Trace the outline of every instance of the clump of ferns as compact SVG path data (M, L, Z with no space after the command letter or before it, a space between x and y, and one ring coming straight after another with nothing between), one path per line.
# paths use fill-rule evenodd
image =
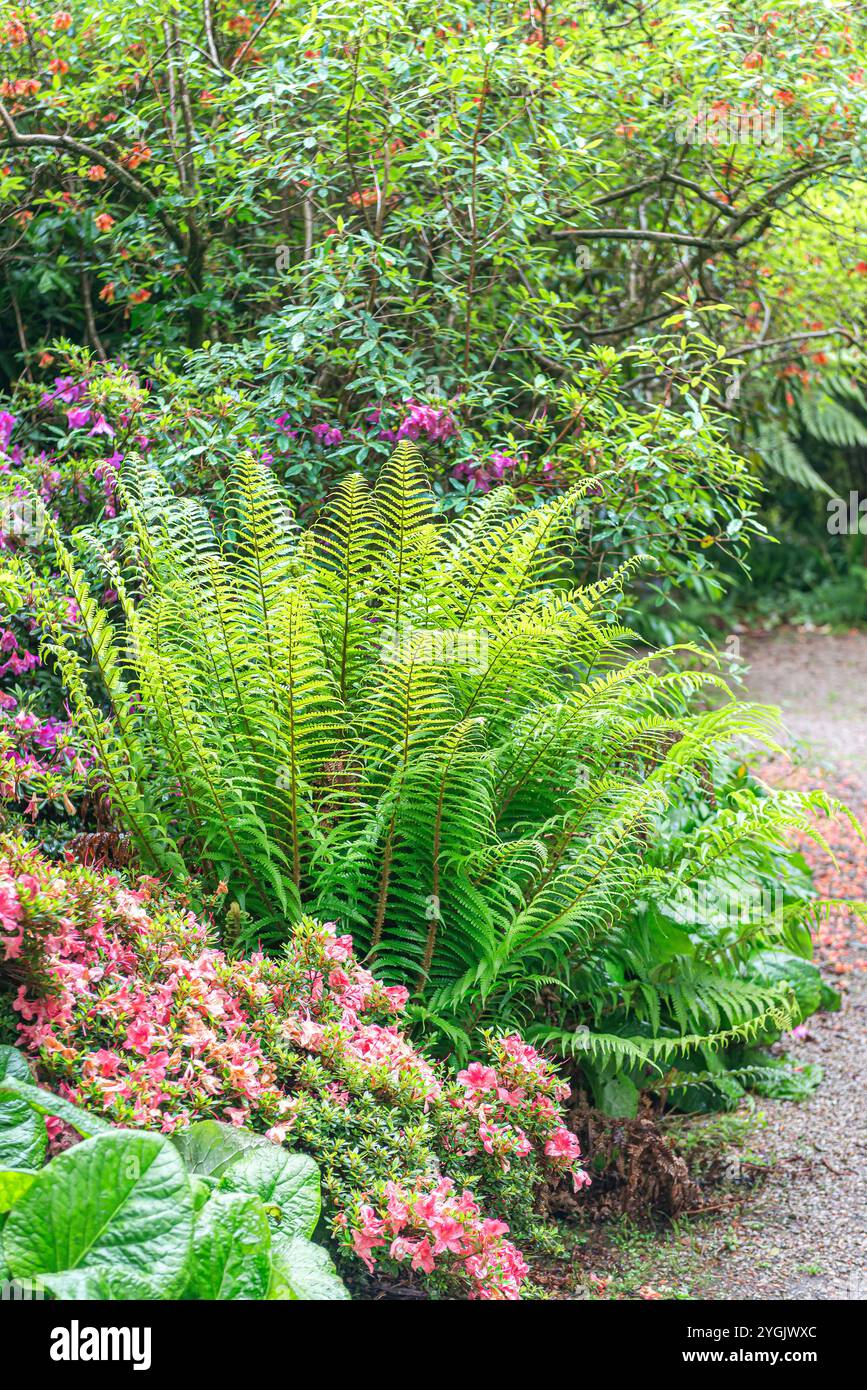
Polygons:
M501 486L447 525L437 513L418 452L401 443L372 488L358 473L344 479L312 528L298 528L288 499L264 465L242 456L229 476L221 534L198 501L175 498L153 466L131 462L122 476L126 544L117 557L83 537L118 596L119 617L106 614L73 551L53 532L58 562L80 611L86 652L45 615L48 647L65 681L78 721L98 756L115 815L132 837L144 868L177 879L194 872L212 889L221 879L252 924L248 940L276 948L304 912L340 923L382 977L409 985L420 1027L440 1030L460 1052L472 1027L526 1020L552 988L566 1009L606 998L603 963L620 953L633 970L646 971L635 902L685 878L740 835L726 806L663 863L650 864L648 849L664 833L666 810L702 778L718 750L770 737L771 711L734 701L715 669L678 670L679 654L707 655L687 644L639 654L633 634L617 620L613 600L643 557L635 557L593 585L573 587L579 508L599 480L593 477L533 509L516 510L510 489ZM783 992L738 989L735 965L727 990L702 985L702 1008L681 1007L674 989L700 986L673 958L671 980L650 977L660 1008L646 1004L651 1034L670 1016L683 1026L747 1033L773 1010L783 1017ZM756 798L735 811L757 834L780 834L820 803L791 795ZM661 1037L596 1044L665 1056L676 1041ZM715 707L698 707L696 693L713 692Z

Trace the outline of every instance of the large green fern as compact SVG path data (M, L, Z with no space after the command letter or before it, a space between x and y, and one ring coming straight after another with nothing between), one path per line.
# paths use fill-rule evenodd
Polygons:
M246 457L231 472L222 535L197 503L176 500L153 468L128 466L123 483L128 542L120 558L100 554L123 617L110 624L60 536L53 538L88 636L104 704L88 695L83 658L55 628L49 642L81 721L99 754L112 802L147 865L175 875L185 866L214 888L222 879L252 920L254 938L275 945L304 911L340 922L385 978L409 985L420 1025L442 1030L460 1051L468 1029L487 1021L535 1020L539 1033L592 1064L636 1067L659 1077L684 1053L758 1035L798 1015L790 989L749 979L742 943L666 926L665 903L679 889L744 860L744 846L779 843L787 825L804 826L806 809L833 809L825 799L742 792L665 847L665 818L703 786L711 759L736 744L771 738L772 712L734 701L715 669L683 670L677 661L702 655L689 646L641 654L610 602L640 558L593 586L575 589L570 576L583 484L532 510L514 511L509 490L501 487L454 523L441 522L415 448L401 443L372 490L358 474L344 480L314 527L302 533L268 469ZM759 923L750 940L772 943L776 927Z

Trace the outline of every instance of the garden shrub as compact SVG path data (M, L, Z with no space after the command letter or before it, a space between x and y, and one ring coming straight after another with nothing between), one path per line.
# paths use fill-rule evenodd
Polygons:
M74 633L77 619L76 605L58 591L58 576L50 577L50 572L26 540L11 533L2 537L6 548L0 548L0 827L31 830L53 851L83 826L84 802L90 792L91 753L78 737L55 672L40 656L42 634L36 618L35 587L40 588L40 602L52 613L52 621L60 628ZM29 515L26 494L19 479L14 500L24 518Z
M72 721L40 717L24 708L17 708L15 697L0 693L0 795L7 815L24 817L32 824L46 812L73 817L78 812L72 798L81 799L88 784L88 772L93 759L79 751ZM43 823L40 828L43 836L50 836L50 827Z
M0 865L0 943L6 976L16 982L19 1041L60 1097L126 1128L140 1126L175 1136L208 1117L257 1129L277 1145L286 1142L312 1155L320 1166L329 1229L343 1251L354 1252L370 1266L411 1267L438 1289L459 1289L481 1297L516 1297L528 1271L506 1233L544 1237L532 1208L541 1182L568 1176L577 1188L585 1182L575 1138L563 1125L561 1105L569 1090L541 1055L513 1034L488 1038L487 1057L451 1077L416 1051L399 1025L407 991L381 985L353 956L351 939L308 919L299 922L281 955L232 960L209 943L207 926L148 879L133 891L118 880L73 864L53 865L23 843L6 840Z
M680 410L667 406L654 412L651 448L646 412L628 397L627 384L635 358L602 349L581 354L581 393L565 392L558 411L542 414L531 430L514 414L524 408L503 390L493 398L472 389L422 402L413 398L411 382L395 383L395 393L371 406L370 395L355 395L338 416L330 402L290 388L285 354L266 338L186 355L182 374L162 360L149 364L147 376L69 348L63 358L69 364L44 387L22 379L16 388L10 438L9 508L29 486L64 532L95 523L108 547L118 539L117 472L129 454L143 454L177 493L200 497L218 519L222 516L227 478L238 453L249 449L290 490L300 518L307 518L348 471L358 469L371 479L401 439L418 444L430 457L433 488L443 508L456 514L504 481L524 506L561 491L588 473L604 473L611 479L605 495L583 513L578 576L605 576L638 550L654 551L654 576L637 576L643 612L655 612L674 589L686 586L704 599L718 589L720 563L743 559L747 542L756 535L757 484L749 464L729 448L722 423L708 406L707 416L686 426ZM643 346L644 358L663 369L674 346L663 333ZM717 368L714 362L696 365L689 391L699 391ZM563 437L560 411L581 421Z
M0 369L14 396L0 416L0 454L35 471L66 522L80 493L92 511L109 460L141 440L171 480L184 477L210 501L219 499L224 467L241 446L258 448L303 502L318 498L348 467L370 468L398 436L437 444L440 489L456 505L500 475L531 491L560 486L605 461L621 484L588 539L594 563L651 548L661 569L642 592L643 623L662 642L683 617L665 598L685 588L705 607L721 595L724 569L739 575L756 526L750 472L763 467L783 481L786 512L795 486L828 476L828 445L847 448L834 482L855 482L864 435L861 348L850 327L864 315L867 269L858 241L864 206L864 22L857 7L808 3L731 18L725 6L657 0L651 34L641 11L612 17L606 4L484 11L444 0L434 16L421 0L338 6L327 16L289 0L258 18L233 2L214 10L203 37L201 6L179 0L168 22L145 6L78 3L49 17L23 4L0 27L4 64L0 103L6 154L0 168L3 322ZM864 588L856 569L820 604L823 611L863 614ZM834 274L827 273L827 225L839 229ZM787 527L790 551L804 527Z

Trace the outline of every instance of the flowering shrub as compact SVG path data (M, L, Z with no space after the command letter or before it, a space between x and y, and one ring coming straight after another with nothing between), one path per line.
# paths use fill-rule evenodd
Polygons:
M70 377L55 377L54 390L44 392L35 405L37 439L9 443L19 419L9 412L0 412L0 474L7 475L2 497L3 515L0 519L0 550L33 546L39 542L9 523L14 517L16 500L35 495L57 521L72 527L101 516L112 518L116 515L115 492L117 469L124 455L111 444L116 432L102 413L87 407L87 383ZM82 401L86 403L63 410L63 402ZM87 444L89 436L98 436L95 443ZM110 442L101 447L99 435ZM109 451L101 458L103 448Z
M7 693L0 693L0 799L21 809L22 814L34 822L45 808L59 808L71 816L76 814L76 806L71 798L82 793L87 783L88 769L93 760L79 753L73 722L41 717L17 707L15 698Z
M484 1217L468 1189L458 1196L449 1177L421 1184L410 1189L388 1182L377 1205L361 1200L355 1205L352 1238L354 1249L370 1270L374 1269L374 1250L384 1246L391 1262L409 1261L412 1269L429 1275L436 1269L438 1260L446 1257L453 1267L459 1261L477 1297L517 1299L529 1268L517 1248L503 1238L510 1228L502 1221Z
M80 831L79 814L84 793L89 789L93 759L66 707L57 680L38 652L41 632L33 611L33 578L21 568L17 554L0 554L0 822L8 830L12 821L29 828L38 822L43 838L52 839L55 832ZM42 594L61 630L71 634L79 617L75 602L57 594L48 580L41 582Z
M864 155L864 21L849 6L799 5L731 21L712 7L688 14L695 41L683 54L683 0L659 0L650 42L641 10L611 27L608 5L582 5L581 20L547 7L495 8L468 21L462 5L429 6L409 0L369 27L357 4L340 6L323 46L314 9L285 1L269 11L216 6L207 45L201 42L201 5L174 6L184 65L175 64L158 12L134 3L102 7L83 0L67 28L22 5L0 27L6 152L0 166L4 253L9 273L0 283L3 317L12 324L3 380L20 374L7 415L20 417L10 448L45 421L34 412L45 370L67 379L59 328L96 362L147 363L182 437L147 428L170 467L209 472L205 444L225 457L285 415L299 435L283 474L303 498L322 496L322 476L377 462L386 438L436 443L446 463L437 485L456 508L500 476L498 459L529 454L528 473L505 465L526 494L581 475L601 452L620 479L612 505L588 538L588 572L642 549L665 567L648 592L652 622L669 575L707 601L754 530L750 489L716 428L736 414L761 423L750 444L790 482L817 477L797 443L803 387L833 436L850 414L840 404L855 378L854 342L843 325L863 318L867 263L860 258L858 190ZM92 393L79 400L54 383L58 420L87 461L98 448L122 453L123 423ZM827 217L842 230L835 275L817 274ZM184 116L182 141L155 94L171 89ZM768 137L755 159L742 151L754 117ZM751 372L729 380L725 365L748 351ZM272 136L271 121L296 135L289 153ZM383 410L382 437L362 426L371 409ZM113 50L112 80L103 69L106 46ZM574 191L593 189L578 208Z
M507 1235L511 1227L532 1236L535 1192L544 1177L569 1176L576 1188L586 1183L575 1138L563 1125L560 1105L569 1091L542 1056L515 1035L489 1039L490 1056L450 1078L413 1048L397 1022L407 996L400 986L385 987L355 961L350 938L305 918L280 958L232 959L209 943L207 926L148 879L136 889L73 864L53 865L19 842L5 840L0 861L0 962L14 985L19 1040L60 1095L121 1125L151 1127L168 1134L208 1116L251 1127L312 1154L321 1165L327 1214L340 1245L372 1270L379 1264L415 1271L439 1291L456 1290L481 1298L517 1298L528 1269Z
M528 457L526 453L519 455L510 455L494 449L486 461L471 459L458 463L451 471L450 477L456 482L467 483L480 492L488 492L493 484L506 481L513 485L529 480L536 483L547 480L553 480L554 466L552 460L545 460L534 474L528 467Z

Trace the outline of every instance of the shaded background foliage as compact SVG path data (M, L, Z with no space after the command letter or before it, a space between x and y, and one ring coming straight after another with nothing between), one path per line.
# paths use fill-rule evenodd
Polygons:
M45 377L68 368L57 338L88 350L72 362L95 381L105 358L128 365L124 384L112 370L105 400L120 412L136 397L139 425L181 487L212 488L218 502L224 465L243 442L263 448L296 492L315 501L347 467L379 463L397 435L427 443L451 505L507 475L533 496L586 471L613 471L616 485L586 541L589 574L637 550L650 550L663 571L643 588L644 621L653 636L668 637L666 595L688 588L700 617L721 597L720 577L739 578L746 537L755 532L753 487L731 447L772 480L772 526L825 534L824 504L803 491L822 477L835 488L862 477L865 435L860 346L867 265L859 248L864 132L863 17L857 7L805 4L566 3L424 4L216 5L13 7L3 25L2 303L6 325L0 363L24 410L15 438L92 470L100 439L53 429L36 405ZM814 557L815 575L858 586L857 557L840 545ZM778 557L759 566L771 585L787 574Z

